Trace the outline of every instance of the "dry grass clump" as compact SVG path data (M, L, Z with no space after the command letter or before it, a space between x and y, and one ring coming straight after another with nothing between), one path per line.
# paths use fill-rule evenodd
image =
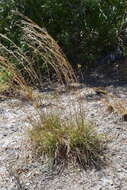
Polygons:
M2 70L9 69L9 72L14 72L14 71L18 72L18 77L20 73L20 76L25 80L27 84L30 84L42 86L42 82L46 79L46 80L50 79L50 76L54 73L59 81L59 82L63 82L63 81L67 83L74 82L76 79L72 68L66 57L57 43L48 33L46 30L38 26L38 25L28 18L18 13L19 16L21 16L22 24L18 25L17 28L19 25L20 30L22 30L22 39L24 42L24 46L27 48L24 50L16 45L13 41L6 36L0 33L0 41L1 39L0 46L0 57L1 55L0 62L0 68L4 69Z
M117 102L113 105L112 105L114 109L114 113L115 112L119 115L121 115L123 120L126 121L127 121L127 105L125 105L125 102L119 101Z
M72 163L77 163L82 166L86 168L86 167L97 166L101 163L102 163L102 158L104 147L104 137L103 139L101 135L98 135L95 129L95 126L87 121L81 117L78 118L74 121L62 121L58 115L50 114L51 115L44 114L40 116L39 120L32 122L32 128L28 133L35 151L39 156L42 155L48 156L48 158L52 158L53 159L53 163L57 164L62 163L64 162L65 164Z
M47 69L47 75L50 79L50 75L52 74L52 71L56 73L57 78L60 82L65 81L67 84L76 80L76 77L72 68L66 57L62 51L62 50L54 39L50 36L46 30L46 29L40 27L35 23L33 21L22 15L20 16L23 17L23 22L22 20L23 27L22 27L24 34L24 38L28 47L30 48L31 52L33 55L33 57L39 57L42 62L43 66L45 66ZM42 74L38 71L42 68L41 64L39 69L39 66L37 71L36 69L36 71L38 74L38 76Z
M45 29L39 27L38 25L28 18L18 13L22 20L22 24L16 26L22 31L22 40L26 49L18 47L11 39L10 40L7 36L0 33L0 84L4 74L6 75L6 79L4 82L10 86L14 87L13 89L19 88L22 89L23 93L26 97L26 99L33 98L32 90L31 86L34 88L38 87L42 89L44 81L48 81L48 82L52 83L51 78L63 83L63 82L67 84L76 80L74 72L71 66L66 57L57 43L48 33Z
M5 74L6 76L5 80L1 81L3 82L0 81L0 96L3 97L20 97L21 99L29 101L33 101L33 91L31 87L29 86L28 86L27 82L24 78L21 72L17 69L15 65L9 61L9 60L2 56L0 56L0 69L2 70L1 75Z
M113 101L107 101L109 100L103 102L105 103L107 107L107 111L109 111L111 113L112 112L117 114L123 117L121 118L125 121L127 121L127 102L123 101L118 100L120 99L115 98L113 99L111 100Z
M3 73L7 73L8 76L5 82L10 84L10 83L14 84L14 83L18 85L19 86L23 87L26 86L26 82L23 77L22 74L21 72L20 74L20 72L13 63L9 61L10 60L4 57L5 56L0 56L0 69L1 69Z

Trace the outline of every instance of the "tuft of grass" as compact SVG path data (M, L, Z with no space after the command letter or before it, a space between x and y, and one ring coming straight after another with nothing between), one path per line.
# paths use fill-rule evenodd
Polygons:
M124 121L127 121L127 104L126 106L127 102L126 101L122 101L117 98L113 97L115 98L111 100L113 101L106 100L102 102L104 102L104 105L105 103L107 107L107 111L111 113L112 113L112 112L117 114L121 116Z
M41 117L35 121L32 122L32 127L29 131L28 134L31 140L32 146L33 144L33 149L38 156L44 155L53 160L53 164L57 164L62 163L66 164L73 163L77 163L81 166L85 168L88 167L97 166L101 163L103 159L102 158L104 147L104 139L101 135L97 134L95 127L92 123L88 122L84 119L81 117L78 118L73 121L68 120L68 121L61 120L61 119L58 115L50 114L44 114L39 116Z

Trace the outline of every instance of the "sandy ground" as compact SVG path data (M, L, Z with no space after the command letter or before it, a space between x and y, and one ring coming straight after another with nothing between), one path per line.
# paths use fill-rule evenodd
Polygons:
M122 101L122 104L127 104L127 85L119 86L113 86L111 84L104 88L111 96L108 97L102 93L98 95L93 87L84 86L76 90L72 90L69 92L59 94L59 95L53 92L45 92L41 93L42 97L42 101L40 107L41 110L56 111L60 112L65 117L71 113L77 112L82 105L84 112L84 117L96 124L98 133L103 133L111 140L108 140L106 153L107 159L107 165L98 170L94 168L86 170L70 168L66 169L58 175L56 171L51 170L49 163L44 163L32 157L30 141L27 138L27 129L29 125L28 116L32 117L36 115L34 108L30 103L16 99L8 99L4 101L0 101L0 190L127 190L127 122L122 117L120 113L110 112L107 109L107 105L104 101L115 102Z

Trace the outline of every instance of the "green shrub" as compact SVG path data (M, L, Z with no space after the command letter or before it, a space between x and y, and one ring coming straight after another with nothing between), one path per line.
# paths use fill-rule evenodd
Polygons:
M93 63L95 62L98 57L105 55L119 48L127 55L127 47L126 43L127 39L126 30L126 19L127 5L126 0L110 0L106 1L98 0L71 0L67 1L63 0L36 0L36 2L33 0L25 0L21 1L15 0L1 0L0 5L1 10L0 32L5 33L14 41L25 51L30 54L25 45L24 41L20 39L22 35L17 26L21 22L17 23L20 20L12 14L12 10L18 10L30 18L34 21L40 26L46 28L51 36L55 39L63 50L69 60L72 64L76 65L80 64L84 67L93 67ZM41 68L41 62L39 56L35 63L40 66L37 67Z
M106 1L98 0L71 0L67 1L63 0L59 1L60 0L39 0L34 3L34 0L24 0L24 13L35 21L40 25L46 27L50 35L54 37L54 39L58 41L64 52L72 63L73 64L78 64L87 65L89 68L91 63L95 62L97 58L113 51L118 47L122 48L125 53L126 49L126 43L124 43L126 40L126 17L127 5L125 0L110 0Z

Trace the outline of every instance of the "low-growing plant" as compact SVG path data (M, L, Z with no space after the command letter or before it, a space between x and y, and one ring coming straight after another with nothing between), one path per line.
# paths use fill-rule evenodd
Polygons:
M114 101L112 98L112 102L108 101L109 100L103 102L105 103L107 107L107 111L111 112L109 113L113 112L117 114L122 117L123 120L126 121L127 121L127 106L125 101L121 101L114 97Z
M58 115L50 114L42 114L38 120L31 122L32 126L32 130L31 128L28 133L34 148L33 149L38 156L44 155L48 157L49 158L53 159L53 163L57 164L61 163L61 162L66 164L71 163L77 163L82 166L86 168L87 166L91 167L92 166L97 166L102 162L102 158L104 147L104 139L101 135L97 134L94 124L88 122L81 116L73 121L68 120L66 121L62 120Z

